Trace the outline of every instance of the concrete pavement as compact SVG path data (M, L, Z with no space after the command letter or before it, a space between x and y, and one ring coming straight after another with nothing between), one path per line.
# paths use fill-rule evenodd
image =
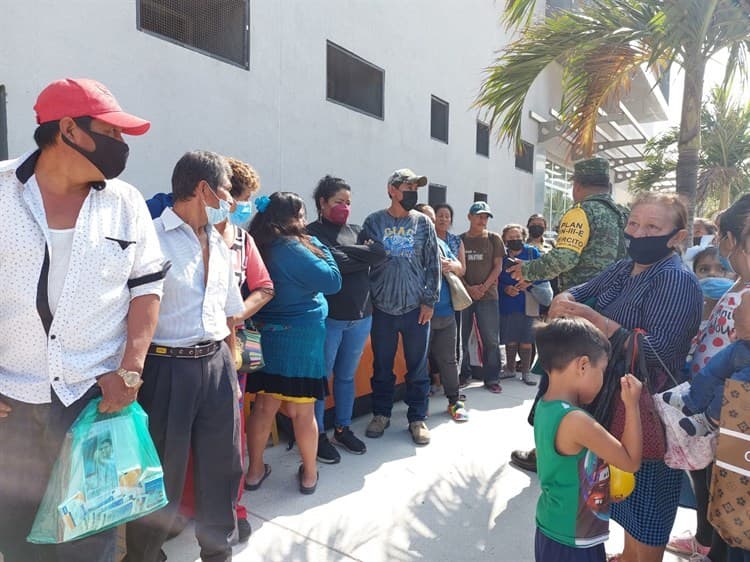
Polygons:
M342 462L336 465L319 464L320 477L317 492L310 497L299 494L295 474L300 460L296 448L288 452L283 444L266 449L266 460L274 470L259 490L243 495L253 533L248 543L234 548L234 560L242 562L349 561L384 562L449 562L466 561L533 562L534 512L539 489L537 477L508 465L510 451L533 445L533 432L525 420L536 389L514 380L505 380L502 395L489 394L478 382L465 390L471 421L457 425L446 413L447 400L442 396L431 398L428 423L433 442L425 447L414 446L407 429L404 403L395 405L390 427L380 439L366 439L363 434L370 417L355 420L352 430L366 442L369 451L360 457L341 450ZM164 546L170 562L192 562L200 557L191 524L181 535ZM695 512L681 508L675 528L678 532L695 527ZM622 530L613 521L607 551L614 554L622 549ZM681 559L668 554L664 560L676 561Z

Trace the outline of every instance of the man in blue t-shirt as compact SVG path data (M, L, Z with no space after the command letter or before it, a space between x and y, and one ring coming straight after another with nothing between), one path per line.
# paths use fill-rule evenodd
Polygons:
M427 370L427 351L429 339L429 323L439 296L441 270L435 229L427 217L413 210L418 200L417 189L427 184L427 176L417 176L411 169L398 169L389 177L387 188L391 203L387 209L374 212L366 218L362 228L361 240L369 239L382 243L388 258L379 265L372 268L370 276L373 307L371 338L374 359L372 376L373 418L366 430L366 436L372 438L381 437L390 423L396 377L393 367L400 332L403 342L404 356L407 368L405 401L408 406L407 418L410 432L415 443L426 446L431 439L426 423L430 382Z

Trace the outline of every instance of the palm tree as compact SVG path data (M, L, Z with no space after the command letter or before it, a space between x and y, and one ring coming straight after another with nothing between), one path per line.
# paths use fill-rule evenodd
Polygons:
M644 64L659 78L675 63L683 69L685 79L677 146L676 184L678 192L687 197L692 218L695 203L700 144L701 110L706 62L724 49L728 52L725 83L729 80L737 68L744 69L750 47L750 0L587 0L578 11L560 11L538 23L531 22L535 0L506 0L505 21L510 26L522 25L519 38L498 54L496 61L487 70L474 106L484 109L491 124L497 124L498 139L520 146L523 108L526 97L535 79L553 62L561 63L563 70L561 121L571 132L573 145L589 156L592 152L599 110L615 104L627 91L631 80Z
M710 92L709 99L703 106L701 120L701 135L702 143L699 160L696 206L701 215L717 210L727 208L730 201L736 199L741 193L750 190L750 102L743 105L733 103L727 88L717 87ZM647 143L645 152L646 166L631 183L630 190L635 192L674 187L672 179L677 168L676 149L680 130L673 128Z

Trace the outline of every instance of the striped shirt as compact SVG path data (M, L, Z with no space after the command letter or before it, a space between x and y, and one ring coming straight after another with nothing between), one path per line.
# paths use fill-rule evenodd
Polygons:
M658 372L665 371L659 360L674 374L678 373L684 365L692 337L696 334L700 323L703 299L699 283L695 275L684 266L680 257L674 253L637 275L631 275L633 264L631 259L620 260L587 282L568 290L577 302L584 302L596 297L596 310L628 330L640 328L646 332L644 349L648 367Z

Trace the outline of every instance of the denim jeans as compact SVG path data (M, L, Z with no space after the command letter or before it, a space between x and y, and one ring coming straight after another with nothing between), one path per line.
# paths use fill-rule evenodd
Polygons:
M355 397L355 375L372 323L372 316L360 319L348 321L326 318L325 360L326 372L332 374L333 384L333 393L335 404L335 427L346 427L350 425ZM324 432L324 422L325 400L318 400L315 404L315 413L320 434Z
M402 338L404 356L407 370L405 379L406 385L406 393L405 402L408 406L407 417L409 422L421 421L427 418L430 383L427 366L427 353L429 338L429 323L418 325L420 307L401 315L391 315L374 308L371 335L371 341L374 359L373 364L372 388L373 414L390 417L393 404L396 376L393 371L395 357L397 350L399 333Z
M460 372L461 378L468 379L471 375L472 368L469 362L468 342L472 329L472 317L476 316L479 331L483 346L483 367L477 369L481 372L485 385L499 381L500 364L499 341L499 316L498 301L494 300L481 301L476 301L469 307L462 311L462 324L461 331L463 354Z

